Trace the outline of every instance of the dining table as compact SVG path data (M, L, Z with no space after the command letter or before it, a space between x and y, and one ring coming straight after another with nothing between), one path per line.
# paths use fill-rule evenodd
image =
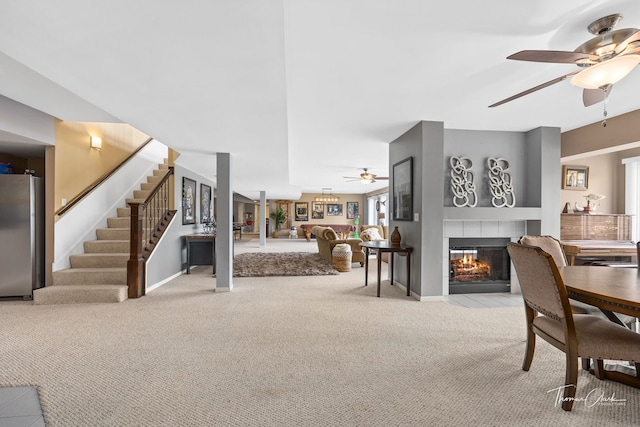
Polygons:
M636 268L615 268L600 266L567 266L558 268L563 278L567 292L569 298L597 307L611 320L622 325L615 313L625 314L640 319L640 270ZM623 383L640 389L640 372L636 371L631 374L627 372L620 372L613 370L605 369L605 378ZM640 347L637 352L640 354Z

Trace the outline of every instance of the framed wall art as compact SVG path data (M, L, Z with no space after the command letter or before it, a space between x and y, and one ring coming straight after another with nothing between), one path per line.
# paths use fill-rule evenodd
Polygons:
M394 220L407 221L412 221L413 212L412 209L412 191L413 187L412 178L412 157L407 158L394 164L392 172L393 186L393 210L392 217Z
M347 219L355 219L359 217L359 203L357 202L347 202Z
M213 216L213 206L212 199L211 186L202 184L200 186L200 201L201 199L200 208L200 224L206 224L212 222Z
M324 219L324 204L320 202L312 202L312 219Z
M562 189L579 190L584 190L588 189L588 180L589 168L586 166L574 166L564 165L562 175L563 179L562 184Z
M327 216L342 216L343 214L343 205L341 204L327 204Z
M195 224L196 206L197 201L196 188L196 181L185 177L183 177L182 184L182 225Z
M294 207L295 209L295 221L308 221L308 202L296 202Z

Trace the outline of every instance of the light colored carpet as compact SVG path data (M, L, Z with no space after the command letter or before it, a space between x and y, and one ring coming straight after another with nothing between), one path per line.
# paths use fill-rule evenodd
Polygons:
M234 276L241 277L295 276L330 275L336 275L340 273L333 268L332 264L323 258L319 253L297 252L285 252L279 253L266 252L262 253L247 253L234 255Z
M204 266L178 278L143 298L118 304L36 305L21 301L0 302L0 386L38 385L47 426L506 426L631 426L640 420L640 391L612 382L602 382L581 370L577 396L590 396L589 405L578 402L569 414L556 407L552 390L564 384L564 354L540 340L530 373L521 371L525 334L523 309L511 307L471 309L440 302L418 302L404 295L403 290L383 283L382 298L375 298L375 286L364 287L364 269L360 268L335 276L235 278L233 292L215 294L209 267ZM607 405L592 398L599 395L627 400L622 405Z

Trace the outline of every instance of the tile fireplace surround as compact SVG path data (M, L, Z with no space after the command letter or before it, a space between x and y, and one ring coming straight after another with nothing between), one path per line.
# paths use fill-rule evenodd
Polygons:
M442 262L443 268L442 287L443 295L449 295L449 238L507 238L514 242L518 240L522 235L526 234L527 226L527 220L469 220L465 221L459 220L452 220L448 221L444 221L443 231L444 235L442 253ZM512 264L511 269L511 285L510 289L511 293L520 293L520 287Z

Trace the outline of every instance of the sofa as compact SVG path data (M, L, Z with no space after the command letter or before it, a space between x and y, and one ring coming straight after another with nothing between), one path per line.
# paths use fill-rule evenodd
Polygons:
M360 244L362 240L358 238L344 239L338 239L337 232L330 227L319 226L315 226L311 229L311 233L315 235L320 255L328 261L332 262L332 252L334 247L338 244L344 243L349 244L352 252L352 262L359 262L361 266L364 266L365 260L365 253Z

